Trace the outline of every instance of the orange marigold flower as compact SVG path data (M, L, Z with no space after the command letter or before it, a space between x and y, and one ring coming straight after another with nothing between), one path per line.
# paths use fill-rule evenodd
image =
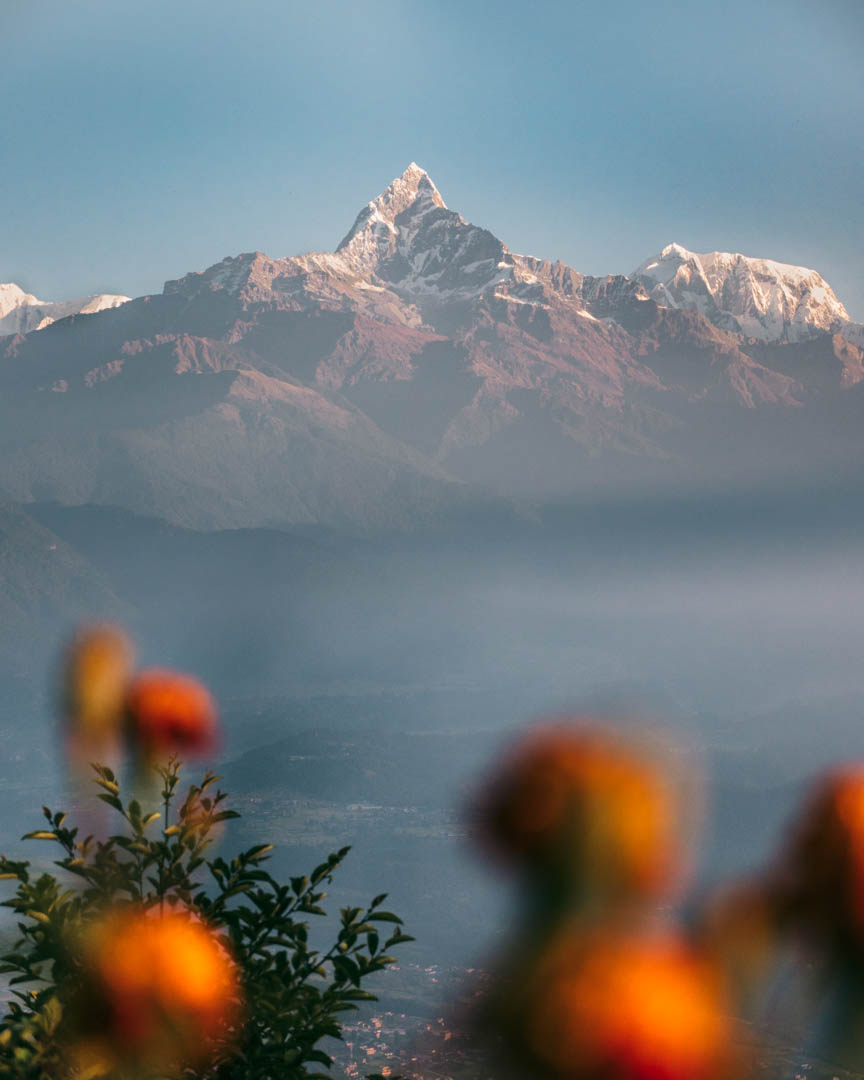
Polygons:
M214 750L218 741L218 717L215 703L209 691L196 678L168 670L154 668L145 670L136 675L129 685L126 697L126 710L131 739L148 754L157 755L174 752L183 753L208 753Z
M542 729L522 741L490 785L480 818L485 835L498 850L535 870L564 870L593 884L600 892L653 893L669 886L679 861L679 841L674 793L662 771L648 757L607 734L573 725Z
M552 1076L586 1080L602 1076L608 1080L714 1080L726 1073L729 1025L724 1016L725 1001L722 985L715 971L680 939L670 934L658 937L609 934L559 943L538 967L527 997L526 1037L529 1052Z
M66 654L62 682L63 708L71 750L74 756L93 757L111 750L121 732L125 696L134 661L134 650L127 636L116 626L98 624L82 628L75 636Z
M83 951L88 988L82 1008L85 1025L83 1045L90 1056L111 1062L147 1064L152 1067L208 1060L214 1038L226 1032L239 1017L239 980L236 965L212 930L188 913L175 911L165 914L136 911L112 915L92 931ZM100 1027L88 1033L85 1026L95 1020Z

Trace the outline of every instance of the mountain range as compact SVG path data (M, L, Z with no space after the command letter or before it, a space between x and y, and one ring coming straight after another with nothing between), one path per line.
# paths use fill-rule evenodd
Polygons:
M48 306L10 285L0 286L0 340L0 496L8 501L114 505L196 529L297 524L407 527L486 498L563 496L586 490L726 481L857 466L863 458L864 333L816 271L736 254L697 254L672 243L628 275L587 276L564 264L514 253L497 237L448 208L430 176L413 162L384 192L365 206L335 251L275 259L254 251L166 283L161 294L132 299L110 296Z
M14 283L0 284L0 336L25 333L42 329L61 318L76 314L91 314L118 306L128 301L131 297L109 294L96 294L81 299L59 302L40 300L31 294L27 293Z

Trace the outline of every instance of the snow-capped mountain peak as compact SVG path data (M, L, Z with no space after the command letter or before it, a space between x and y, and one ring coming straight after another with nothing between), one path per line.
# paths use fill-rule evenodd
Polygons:
M350 244L353 236L364 227L367 221L375 219L388 222L392 226L394 219L416 203L420 203L419 210L430 205L439 206L445 211L447 206L429 174L413 160L401 176L397 176L389 187L385 189L374 199L366 204L356 219L347 236L339 245L337 251Z
M437 188L426 171L412 161L402 174L398 177L376 198L370 201L360 212L351 229L339 245L336 251L341 252L350 247L354 238L372 224L382 224L392 229L397 216L416 204L421 204L415 208L421 211L432 207L447 208Z
M129 297L110 294L97 294L74 300L57 302L45 301L23 291L16 283L0 283L0 336L25 333L44 328L59 319L76 314L91 314L129 302Z
M34 296L23 291L16 283L0 283L0 322L16 309L24 305L33 305L43 303Z
M300 260L305 267L312 268L326 265L330 271L352 280L414 296L419 301L423 296L463 294L466 298L511 275L513 259L504 245L488 231L468 223L457 213L449 209L430 175L413 161L383 192L364 207L333 255L312 255Z
M801 340L819 331L836 329L850 318L831 288L816 271L803 267L726 252L693 253L678 243L671 243L658 254L644 261L630 276L645 287L655 301L665 306L698 311L719 327L762 340Z
M694 255L689 251L682 245L676 242L672 242L663 249L660 256L661 259L667 259L678 258L686 260Z
M437 210L447 211L447 207L436 186L424 169L413 162L378 197L370 201L359 213L352 227L336 249L336 253L357 269L371 268L381 260L392 256L398 246L396 239L399 228L397 221L404 215L411 217L411 222L398 221L404 229L415 231L428 214Z
M696 253L675 241L641 264L630 278L590 279L567 266L513 253L493 233L470 223L447 206L432 178L414 161L362 209L335 252L316 252L274 259L257 252L239 256L165 285L165 292L192 295L213 290L237 297L241 303L262 301L301 306L325 304L339 309L374 310L376 318L397 318L413 325L434 319L444 304L474 304L483 297L534 306L566 303L603 319L626 303L652 298L663 307L696 311L720 329L763 341L790 342L837 330L849 322L846 310L820 275L809 269L727 252Z
M165 283L164 292L190 295L216 290L247 299L272 295L274 287L282 299L291 296L290 302L320 302L322 288L329 291L329 302L339 305L384 305L392 315L394 303L409 300L411 323L426 304L459 299L469 302L488 289L512 278L515 260L505 245L487 230L471 224L447 206L434 182L426 171L413 161L382 193L364 206L335 252L315 252L273 260L257 252L230 258L205 270Z

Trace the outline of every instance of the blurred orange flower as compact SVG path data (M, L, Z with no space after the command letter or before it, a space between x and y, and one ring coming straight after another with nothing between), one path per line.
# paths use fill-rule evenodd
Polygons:
M88 988L84 1012L90 1024L98 1017L99 1028L81 1042L85 1058L113 1063L146 1064L164 1069L172 1064L207 1061L214 1038L223 1033L239 1018L239 982L236 965L211 929L186 912L134 911L114 914L92 930L83 950Z
M134 674L134 649L127 636L118 628L109 624L95 624L79 630L67 651L62 671L62 707L66 725L67 749L73 764L111 758L120 749L123 735L128 737L135 750L152 759L172 754L207 754L217 749L219 729L216 705L208 690L195 678L169 670L152 668Z
M535 870L561 872L580 877L600 893L649 894L661 891L671 884L681 858L674 792L657 763L613 736L575 725L543 728L524 739L490 785L482 805L481 824L485 836L498 851Z
M66 654L62 679L63 710L66 722L70 753L74 756L89 759L113 751L121 733L126 688L133 669L134 650L127 636L116 626L95 624L83 627L75 636Z
M786 923L818 938L821 944L834 945L841 949L864 947L864 764L853 764L831 772L818 783L798 819L774 877L774 889L779 910Z
M613 1080L707 1080L725 1075L729 1064L728 1045L731 1030L725 1015L726 1002L721 982L715 971L684 942L674 935L638 936L608 932L557 943L539 965L528 989L527 1041L529 1052L555 1077Z
M190 676L167 670L153 668L137 673L129 685L126 697L126 713L131 737L134 743L150 756L161 756L167 753L201 754L210 753L216 748L219 733L217 709L212 696L202 683Z

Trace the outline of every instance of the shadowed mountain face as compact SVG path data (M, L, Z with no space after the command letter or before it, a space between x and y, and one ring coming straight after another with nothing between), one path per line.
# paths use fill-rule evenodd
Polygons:
M165 292L93 314L63 318L34 332L0 340L0 493L11 500L116 505L196 528L315 523L402 527L435 517L475 497L466 481L508 496L566 494L595 486L695 483L861 461L864 445L860 430L863 337L821 278L811 272L738 256L696 256L673 244L633 277L591 278L563 265L514 254L498 239L450 210L426 173L414 164L364 210L335 252L276 259L257 253L238 256L165 285Z

